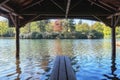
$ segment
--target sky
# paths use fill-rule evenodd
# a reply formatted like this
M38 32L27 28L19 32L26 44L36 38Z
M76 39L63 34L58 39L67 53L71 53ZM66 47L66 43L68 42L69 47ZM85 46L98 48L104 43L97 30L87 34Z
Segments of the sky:
M90 25L94 24L95 22L96 21L82 19L82 23L88 23ZM0 16L0 21L6 20L6 18ZM81 19L74 19L76 24L77 23L79 23L77 22Z
M96 21L84 19L82 19L82 23L88 23L90 26L96 22ZM78 21L81 19L75 19L75 22L78 23Z
M1 16L0 17L0 21L6 20L7 19Z

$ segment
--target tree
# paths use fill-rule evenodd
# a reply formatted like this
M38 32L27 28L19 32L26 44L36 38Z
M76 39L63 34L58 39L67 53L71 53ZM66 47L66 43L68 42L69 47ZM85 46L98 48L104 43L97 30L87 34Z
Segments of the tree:
M73 19L68 19L68 25L70 26L68 26L70 30L70 32L76 31L75 30L75 24Z
M95 30L101 33L103 33L103 31L104 27L103 29L104 24L99 22L94 23L91 27L93 31L94 30Z
M76 31L87 32L89 31L90 27L87 23L83 23L81 24L77 24L75 28Z
M48 20L39 20L41 21L37 21L38 29L39 27L40 32L45 32L46 30L46 28L45 27L49 25L47 24L51 22Z
M111 36L111 28L105 25L105 24L103 25L104 29L103 31L104 37L105 38L110 38Z
M53 22L49 20L49 21L46 26L45 29L47 32L52 32L53 30L53 28L54 22Z
M2 36L7 33L8 28L7 21L0 21L0 36Z

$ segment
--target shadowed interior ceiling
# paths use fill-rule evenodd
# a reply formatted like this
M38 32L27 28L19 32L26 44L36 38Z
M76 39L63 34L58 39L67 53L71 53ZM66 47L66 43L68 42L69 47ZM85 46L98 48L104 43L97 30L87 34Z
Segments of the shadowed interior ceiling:
M29 22L34 21L45 19L62 18L79 18L86 19L95 20L103 22L108 25L111 25L111 20L112 16L115 16L116 22L117 22L116 25L120 25L119 17L120 13L120 0L0 0L0 16L1 16L5 17L9 19L11 25L15 24L14 23L13 21L12 23L12 19L15 19L17 15L19 19L19 25L20 27L25 25L25 24Z

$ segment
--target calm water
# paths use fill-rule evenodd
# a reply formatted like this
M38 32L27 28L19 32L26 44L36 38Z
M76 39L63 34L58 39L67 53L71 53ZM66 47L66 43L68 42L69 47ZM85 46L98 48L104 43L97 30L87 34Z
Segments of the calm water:
M21 40L20 43L21 48L20 51L20 59L16 59L15 56L16 51L15 50L15 40L13 39L0 39L0 80L49 80L49 77L51 73L53 67L54 61L56 55L67 55L71 58L72 66L73 68L76 73L77 80L120 80L120 47L117 47L117 52L116 57L112 56L111 55L111 44L110 40Z

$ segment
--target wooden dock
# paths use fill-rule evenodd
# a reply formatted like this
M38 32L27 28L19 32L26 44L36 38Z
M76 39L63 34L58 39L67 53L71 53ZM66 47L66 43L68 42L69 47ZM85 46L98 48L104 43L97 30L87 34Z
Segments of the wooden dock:
M55 61L52 73L50 77L50 80L76 80L75 74L71 65L70 59L66 56L57 56Z

